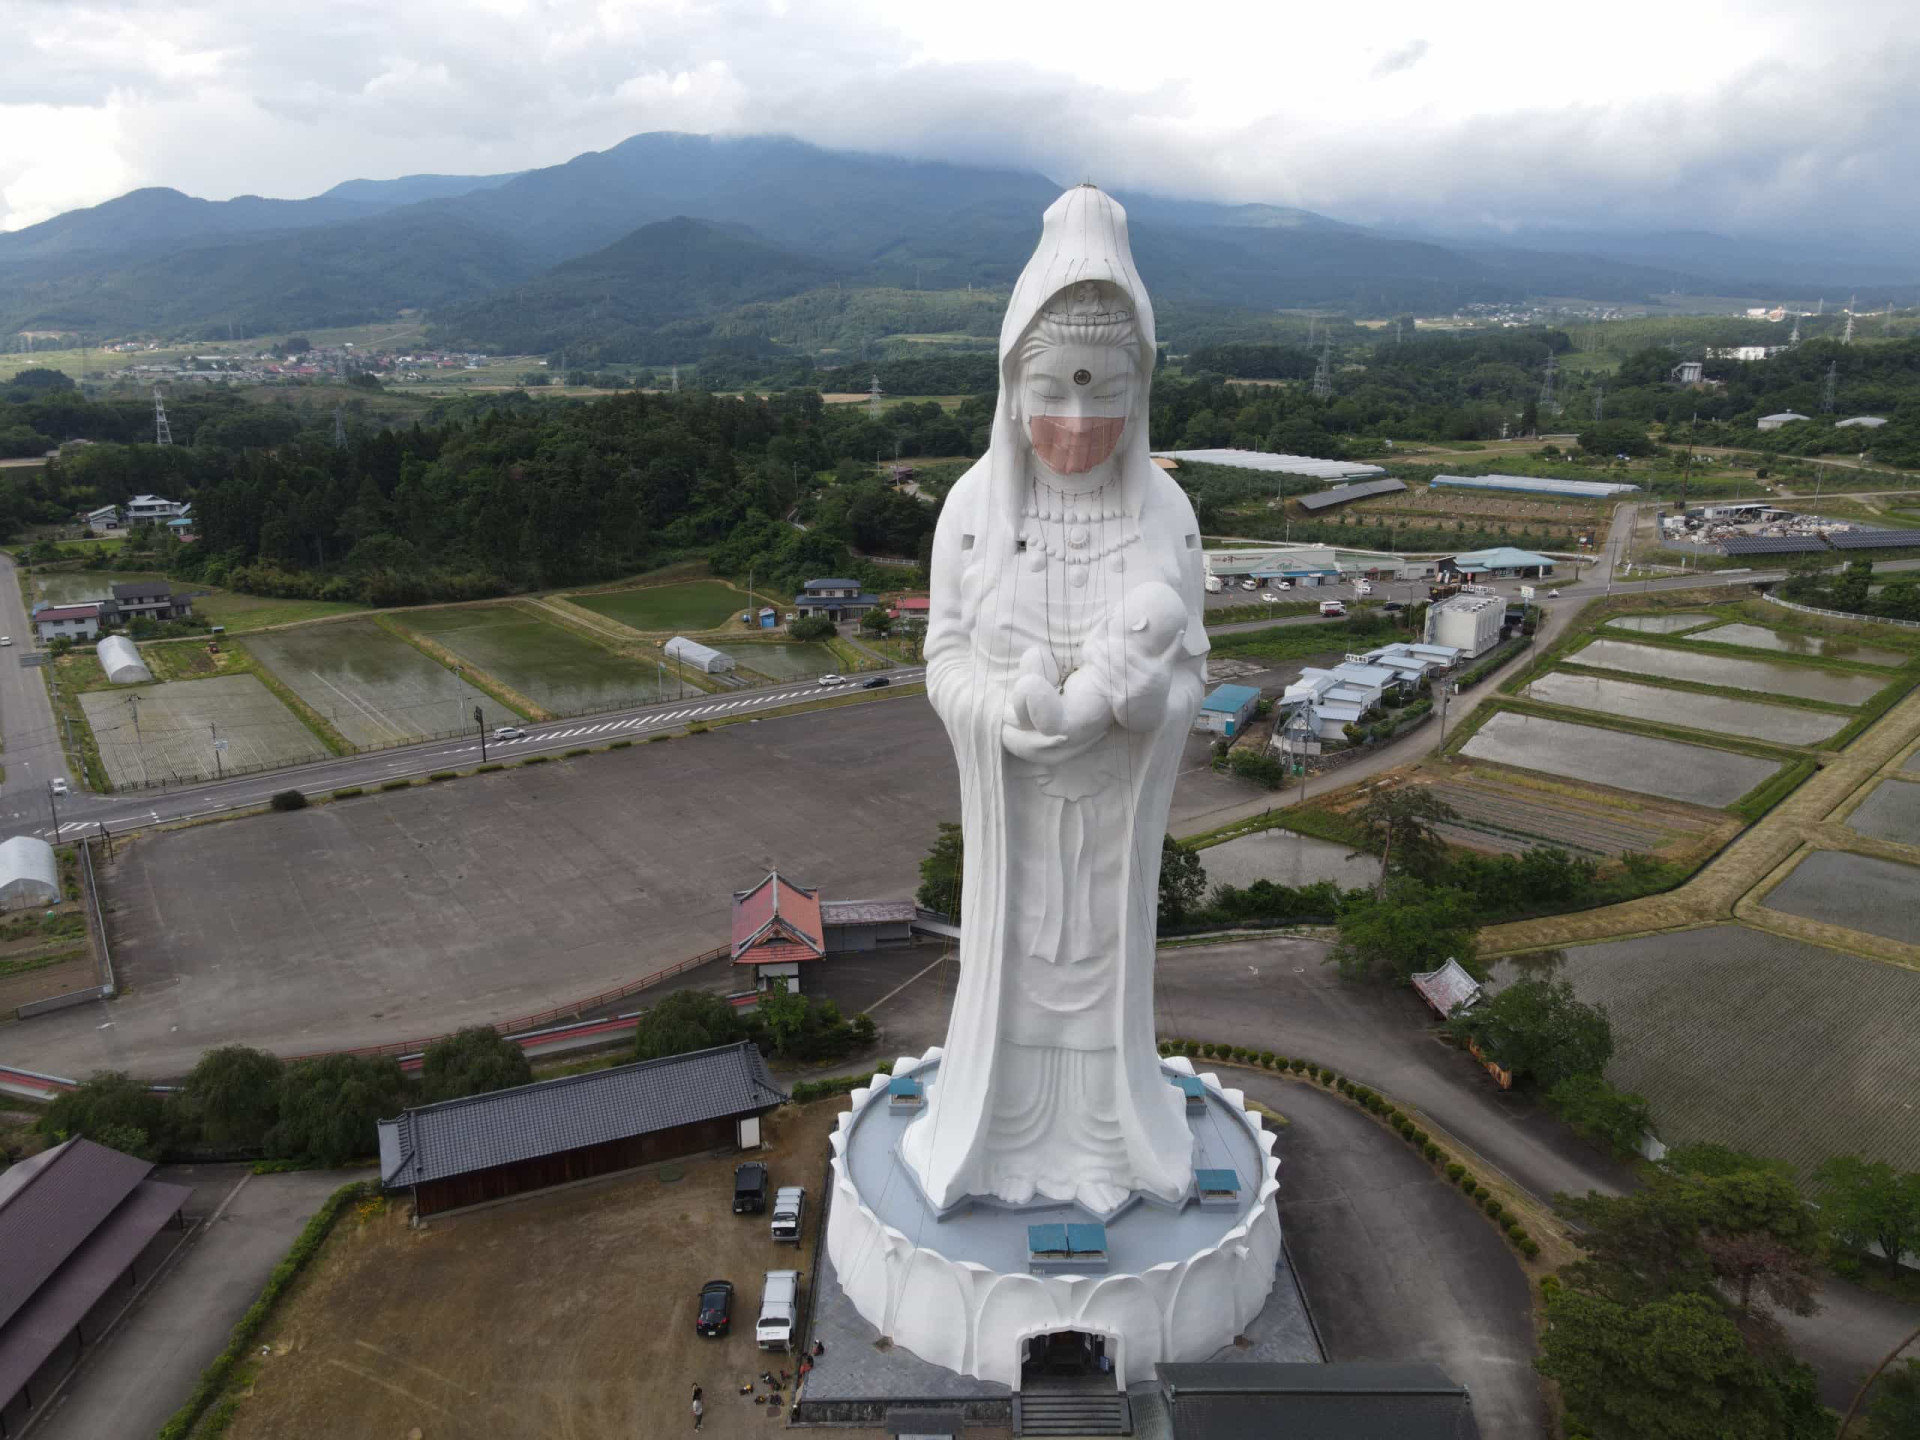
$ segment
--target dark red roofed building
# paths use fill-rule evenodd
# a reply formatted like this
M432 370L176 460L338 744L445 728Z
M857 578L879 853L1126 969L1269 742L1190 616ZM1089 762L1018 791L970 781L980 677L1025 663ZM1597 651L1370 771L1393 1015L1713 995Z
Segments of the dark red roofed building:
M152 1164L78 1137L0 1172L0 1438L18 1435L76 1365L85 1346L96 1341L178 1243L190 1188L151 1180Z
M732 963L754 967L757 989L766 989L773 978L785 979L789 991L800 991L800 963L823 958L827 952L818 890L795 886L772 871L756 887L734 893L732 911Z

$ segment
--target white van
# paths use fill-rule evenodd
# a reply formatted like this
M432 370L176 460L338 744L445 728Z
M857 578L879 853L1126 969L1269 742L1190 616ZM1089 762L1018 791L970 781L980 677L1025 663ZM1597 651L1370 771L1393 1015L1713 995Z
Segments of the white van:
M1259 583L1256 579L1248 578L1241 582L1241 588L1245 591L1251 592L1259 589Z
M1356 595L1363 596L1372 594L1372 586L1370 582L1364 579L1355 579L1354 588Z
M756 1341L760 1349L788 1351L792 1348L794 1328L797 1322L797 1305L799 1272L795 1270L765 1271L763 1286L763 1298L756 1325Z
M805 1187L789 1186L777 1189L773 1206L770 1227L771 1238L776 1243L799 1244L802 1230L805 1195Z
M1225 588L1225 581L1219 575L1210 575L1206 578L1205 585L1206 593L1222 593Z

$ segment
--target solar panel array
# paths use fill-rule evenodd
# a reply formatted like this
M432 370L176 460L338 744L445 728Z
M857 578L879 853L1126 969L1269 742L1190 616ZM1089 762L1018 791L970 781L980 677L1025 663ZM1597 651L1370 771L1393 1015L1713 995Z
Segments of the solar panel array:
M1827 539L1833 548L1839 550L1852 550L1902 548L1920 548L1920 530L1897 530L1859 530L1828 533Z
M1723 555L1732 556L1785 555L1823 552L1827 547L1818 535L1812 536L1730 536L1718 542Z
M1300 506L1309 511L1315 511L1377 495L1404 491L1407 487L1398 479L1385 479L1333 487L1323 492L1299 497Z

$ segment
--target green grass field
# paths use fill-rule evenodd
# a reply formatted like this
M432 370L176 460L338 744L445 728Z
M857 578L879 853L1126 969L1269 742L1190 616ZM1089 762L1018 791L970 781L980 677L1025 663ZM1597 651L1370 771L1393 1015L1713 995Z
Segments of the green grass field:
M628 590L566 597L575 604L643 632L704 630L722 627L749 606L745 594L717 581L693 581Z
M364 612L369 608L360 603L289 599L218 591L194 599L194 614L214 625L224 625L232 632L246 632L294 622L327 618ZM117 580L130 577L114 576Z
M434 608L397 612L392 618L406 629L420 635L558 716L665 698L677 692L677 682L669 675L663 682L659 670L618 655L560 625L551 624L509 604Z

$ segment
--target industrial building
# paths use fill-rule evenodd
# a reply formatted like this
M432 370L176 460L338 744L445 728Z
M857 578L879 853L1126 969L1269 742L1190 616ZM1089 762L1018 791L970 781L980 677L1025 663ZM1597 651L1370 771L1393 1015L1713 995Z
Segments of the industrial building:
M1545 578L1553 575L1557 562L1550 557L1508 546L1501 546L1479 551L1460 554L1442 561L1439 568L1443 571L1473 577L1512 578Z
M20 835L0 842L0 911L60 903L61 893L56 856L51 844L35 836Z
M1243 685L1221 684L1206 696L1194 721L1193 729L1197 732L1215 734L1231 740L1239 734L1254 714L1261 697L1258 688Z
M154 677L142 659L136 646L124 636L112 635L100 640L95 649L102 671L110 682L116 684L150 683Z
M1882 427L1888 423L1885 418L1873 416L1855 416L1835 422L1834 428L1855 428L1876 429Z
M1777 412L1760 418L1757 422L1757 429L1764 432L1780 429L1789 424L1807 420L1811 417L1795 412Z
M665 644L665 654L687 668L709 674L729 672L735 669L735 660L725 653L701 644L683 636L675 636Z
M411 1192L416 1217L423 1218L712 1150L759 1148L761 1116L785 1102L755 1045L744 1042L404 1110L397 1119L377 1121L381 1187Z
M1641 490L1638 485L1619 482L1605 482L1497 474L1479 476L1438 475L1430 482L1431 488L1449 488L1516 493L1531 493L1571 499L1605 499Z
M149 1179L154 1164L76 1137L0 1172L0 1440L22 1434L84 1354L107 1330L180 1241L184 1227L181 1215L192 1189Z
M1153 451L1155 457L1181 462L1204 463L1276 474L1293 475L1333 482L1380 477L1387 473L1381 466L1366 463L1334 461L1283 453L1253 451L1235 448Z
M1366 713L1380 705L1388 690L1403 689L1411 682L1399 668L1350 659L1331 669L1304 667L1300 678L1286 689L1279 703L1288 720L1321 740L1340 737L1346 725L1360 720ZM1285 727L1276 727L1276 738Z
M1430 644L1453 647L1465 658L1478 657L1499 643L1505 615L1505 602L1497 596L1478 596L1460 595L1431 605L1427 611L1424 641Z

